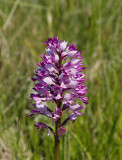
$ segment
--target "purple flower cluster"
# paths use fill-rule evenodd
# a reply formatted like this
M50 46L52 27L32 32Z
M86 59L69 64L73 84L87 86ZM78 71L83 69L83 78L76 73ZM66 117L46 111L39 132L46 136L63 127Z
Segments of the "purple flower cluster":
M85 80L84 75L81 71L85 69L85 67L82 67L82 60L81 54L78 50L74 44L70 45L66 44L68 43L64 41L59 41L57 37L52 37L54 38L49 38L45 43L47 46L46 50L46 54L45 54L40 57L44 60L38 64L39 68L36 71L35 78L32 78L33 81L36 81L35 87L33 88L36 92L36 94L32 93L30 96L35 102L35 104L33 104L34 108L31 112L30 116L37 114L45 115L47 117L51 118L54 124L55 123L60 122L60 124L57 130L57 133L55 133L52 128L45 123L41 122L38 122L34 125L38 128L47 129L47 133L49 134L49 129L54 135L58 134L59 138L60 137L66 132L65 124L66 125L68 121L72 121L74 122L77 118L79 116L84 114L80 112L83 109L87 103L88 99L85 95L87 91L87 89L85 85L84 84ZM50 101L54 103L55 103L55 109L47 107L43 102L47 102L45 101ZM65 113L69 112L70 114L63 122L62 120L62 116L65 111ZM79 99L82 101L82 105L77 104L75 100Z

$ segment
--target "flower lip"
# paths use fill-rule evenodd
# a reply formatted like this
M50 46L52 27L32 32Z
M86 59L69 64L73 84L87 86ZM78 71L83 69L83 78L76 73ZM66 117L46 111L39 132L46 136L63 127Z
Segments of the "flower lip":
M58 135L61 136L65 134L66 132L66 127L65 129L62 125L58 130Z

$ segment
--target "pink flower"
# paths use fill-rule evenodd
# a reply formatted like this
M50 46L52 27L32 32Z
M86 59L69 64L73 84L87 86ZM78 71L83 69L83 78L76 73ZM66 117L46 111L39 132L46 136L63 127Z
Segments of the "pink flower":
M41 55L42 61L38 64L39 68L35 71L35 78L32 78L33 81L36 82L35 87L32 89L37 93L31 93L30 97L35 101L35 104L33 104L34 108L29 115L32 116L38 114L43 115L51 119L52 119L53 123L57 123L56 124L60 122L61 125L59 127L57 131L59 137L60 137L65 134L66 130L64 127L67 123L69 121L75 122L74 121L80 116L84 114L81 111L85 106L88 102L88 97L85 97L87 91L87 87L84 84L85 80L84 76L85 76L82 72L85 68L86 67L82 67L82 61L81 52L79 51L78 50L74 44L70 45L65 41L59 41L57 37L52 37L54 38L50 38L44 43L48 46L45 50L47 54ZM54 133L53 129L46 124L47 123L38 122L35 125L37 128L46 129L49 135L49 129L54 135L57 133ZM50 109L50 108L43 104L43 102L50 101L54 103L55 103L55 107ZM65 112L71 113L64 121L62 117L62 115L66 113ZM76 99L77 99L81 100L81 104L76 104Z

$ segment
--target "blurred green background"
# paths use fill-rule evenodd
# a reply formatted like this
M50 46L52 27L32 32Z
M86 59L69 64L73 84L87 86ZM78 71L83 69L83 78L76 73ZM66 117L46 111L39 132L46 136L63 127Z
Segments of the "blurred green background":
M121 101L122 94L121 90L122 84L122 76L120 79L122 63L122 48L121 44L122 34L122 4L120 0L0 0L0 160L53 160L53 144L54 140L52 134L48 137L45 130L37 132L33 124L39 120L38 116L32 117L26 116L32 108L32 100L28 97L34 85L30 78L34 75L34 71L37 67L36 65L40 60L40 55L45 52L45 46L43 42L52 36L58 36L60 40L62 39L69 42L69 44L74 43L77 45L78 49L82 51L84 66L88 67L85 71L86 77L86 84L88 88L87 94L89 98L89 103L85 110L85 115L81 117L72 125L69 123L67 135L61 139L61 160L118 160L122 159L122 143L120 143L120 138L122 135L122 125L122 115L120 119L120 116L122 108Z

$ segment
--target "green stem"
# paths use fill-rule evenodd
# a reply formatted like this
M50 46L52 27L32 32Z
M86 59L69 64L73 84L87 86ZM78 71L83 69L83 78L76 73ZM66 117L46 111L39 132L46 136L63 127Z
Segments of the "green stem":
M60 141L57 131L60 125L60 121L59 120L56 124L56 128L55 133L56 133L55 137L55 141L54 152L54 160L60 160Z

